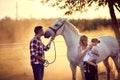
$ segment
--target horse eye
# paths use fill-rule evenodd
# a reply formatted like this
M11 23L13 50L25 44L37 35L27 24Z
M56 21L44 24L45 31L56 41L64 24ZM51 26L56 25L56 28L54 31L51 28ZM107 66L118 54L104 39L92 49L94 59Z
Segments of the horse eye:
M58 25L59 24L55 24L56 28Z

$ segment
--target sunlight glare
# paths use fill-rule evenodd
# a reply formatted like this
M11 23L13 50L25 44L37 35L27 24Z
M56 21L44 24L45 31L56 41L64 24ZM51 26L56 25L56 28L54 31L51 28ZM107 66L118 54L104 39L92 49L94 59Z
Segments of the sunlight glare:
M40 1L39 0L35 0L34 6L33 7L33 11L32 11L34 16L32 17L39 18L52 18L50 17L55 18L63 14L65 12L61 12L61 10L56 9L58 8L48 6L44 4L40 3Z
M0 18L2 18L6 16L10 17L14 19L16 18L16 9L18 9L18 17L19 19L24 18L35 18L39 19L44 18L57 18L61 17L63 18L78 19L89 19L100 18L107 19L111 18L110 15L108 6L104 7L100 7L98 11L97 9L95 12L95 6L89 8L88 11L89 12L84 12L82 13L78 12L72 15L67 16L65 15L64 14L66 10L64 9L65 10L61 10L55 7L47 6L51 4L45 4L47 3L43 4L39 1L41 0L13 0L9 2L9 0L4 0L6 1L1 0L0 7L0 12L1 10L0 15L1 13ZM119 10L118 12L116 9L117 8L113 8L115 9L115 13L117 18L120 18ZM52 4L53 2L55 0L52 0ZM6 6L3 5L6 4Z

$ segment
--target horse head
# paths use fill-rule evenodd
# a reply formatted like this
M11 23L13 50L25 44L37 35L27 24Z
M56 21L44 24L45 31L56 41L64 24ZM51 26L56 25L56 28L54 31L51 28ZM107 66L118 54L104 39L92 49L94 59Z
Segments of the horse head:
M62 34L64 30L64 24L66 20L64 19L60 19L62 18L59 19L52 24L45 32L44 37L47 38L48 38L52 36L56 36Z

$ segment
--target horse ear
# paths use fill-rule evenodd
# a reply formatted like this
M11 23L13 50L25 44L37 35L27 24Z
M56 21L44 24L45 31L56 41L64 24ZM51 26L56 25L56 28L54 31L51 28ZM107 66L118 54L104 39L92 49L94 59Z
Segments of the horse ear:
M63 18L63 22L67 20L66 18Z
M60 18L62 17L59 18L57 19L63 22L67 20L67 18Z
M63 18L64 21L68 19L67 18Z
M62 20L64 18L59 17L58 20Z

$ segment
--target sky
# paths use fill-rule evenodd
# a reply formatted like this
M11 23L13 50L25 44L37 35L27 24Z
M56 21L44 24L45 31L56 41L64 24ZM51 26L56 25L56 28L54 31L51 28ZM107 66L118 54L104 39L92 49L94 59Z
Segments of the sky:
M19 19L26 18L30 19L31 18L35 18L39 19L44 18L57 18L59 17L66 18L65 14L64 16L65 10L61 10L54 7L55 8L48 6L44 5L40 3L40 0L0 0L0 19L1 19L7 16L8 17L13 18L11 19L16 19L16 15L17 13L17 18ZM110 17L109 10L107 6L105 8L101 7L99 10L95 11L94 10L93 8L90 8L88 12L80 13L79 12L75 14L69 16L69 17L67 15L67 18L72 18L77 19L77 18L82 19L87 19L100 18L109 19ZM117 18L120 18L120 14L117 10L115 11Z

